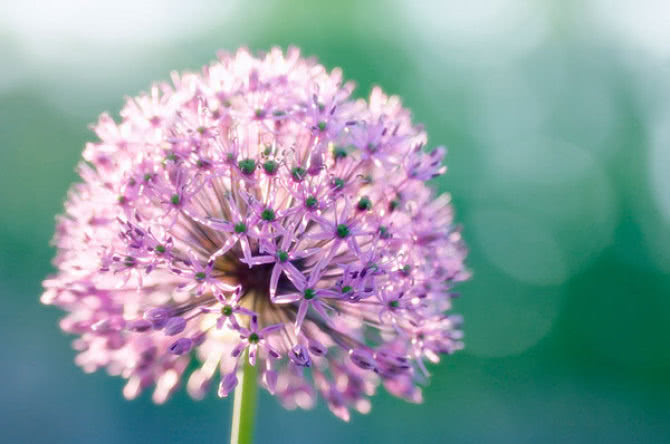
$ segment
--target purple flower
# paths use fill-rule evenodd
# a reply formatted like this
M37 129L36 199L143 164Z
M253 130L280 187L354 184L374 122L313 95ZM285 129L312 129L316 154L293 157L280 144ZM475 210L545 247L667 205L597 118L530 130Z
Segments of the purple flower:
M259 245L259 251L266 254L254 257L247 263L252 266L256 266L262 264L274 264L271 272L269 286L269 294L272 302L277 302L276 295L278 284L281 277L282 273L291 281L297 289L305 279L303 274L293 265L293 261L300 260L317 253L319 249L308 249L304 250L298 249L298 245L295 241L295 238L289 230L282 238L279 247L276 246L274 240L269 240L261 241Z
M317 288L317 284L325 280L319 271L315 270L310 275L309 280L303 279L293 283L298 291L283 294L276 297L274 301L277 304L298 304L298 309L295 318L295 323L296 335L299 335L303 323L307 314L308 308L313 308L328 325L332 324L327 313L327 307L333 311L337 310L328 302L333 302L341 298L341 294L331 289Z
M228 322L229 327L234 330L240 330L240 325L237 319L237 315L240 315L252 317L256 316L256 313L242 306L240 296L242 295L240 287L234 291L233 295L228 298L225 297L223 293L218 293L216 297L220 304L217 309L207 308L201 308L201 312L213 313L217 313L216 328L221 330Z
M249 329L242 327L239 329L240 335L240 340L238 344L233 350L231 354L232 358L239 358L244 350L248 348L248 357L250 365L255 365L259 347L265 351L267 356L278 360L282 355L269 344L267 336L282 329L284 324L275 324L259 329L258 321L256 316L252 316Z
M420 385L428 373L425 361L433 362L463 347L460 318L449 313L454 284L470 277L463 263L467 253L446 196L435 197L425 182L445 172L443 147L425 152L426 135L396 99L374 88L368 101L351 100L353 85L342 81L340 69L329 72L293 48L284 53L277 48L258 58L243 50L224 56L200 73L173 75L173 85L157 84L148 94L128 100L118 123L104 113L94 128L100 141L87 144L79 170L82 182L73 186L56 230L58 272L44 282L43 303L58 305L68 312L60 326L76 336L77 363L87 371L103 368L129 379L123 394L130 399L154 385L154 401L165 402L197 360L203 364L188 375L188 392L199 400L219 374L219 396L227 396L238 383L236 372L246 349L249 363L259 366L259 381L287 407L312 407L319 392L336 415L348 420L352 408L365 413L370 407L368 398L381 383L391 393L417 403L422 399Z

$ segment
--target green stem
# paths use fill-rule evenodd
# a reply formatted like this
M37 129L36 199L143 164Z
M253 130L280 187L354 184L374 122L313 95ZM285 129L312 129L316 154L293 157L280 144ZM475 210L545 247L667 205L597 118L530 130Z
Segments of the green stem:
M252 444L253 440L253 433L257 392L257 368L248 363L247 352L241 358L243 363L238 371L238 384L235 390L231 432L231 444Z

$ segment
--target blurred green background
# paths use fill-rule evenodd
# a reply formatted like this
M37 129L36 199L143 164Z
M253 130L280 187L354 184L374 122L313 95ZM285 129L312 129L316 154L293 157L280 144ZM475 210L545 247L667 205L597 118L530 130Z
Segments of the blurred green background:
M349 425L333 417L321 403L314 411L284 411L274 399L263 393L258 418L257 443L413 442L417 443L670 442L670 44L670 8L666 1L546 0L285 2L281 1L112 1L0 2L0 274L2 361L0 368L0 440L7 443L228 442L231 402L212 395L200 402L190 401L182 389L166 406L154 407L148 396L129 403L121 395L122 380L99 373L87 375L74 365L70 341L57 327L60 311L38 304L42 279L52 271L49 240L85 141L95 138L87 126L103 111L118 112L124 96L136 94L175 69L196 69L214 59L216 51L246 45L255 50L295 44L330 68L341 65L347 78L357 81L359 96L366 96L374 83L399 96L429 132L431 145L448 144L448 174L435 187L451 193L471 251L468 262L476 277L461 287L456 309L465 315L466 349L434 367L423 405L410 405L382 393L375 397L370 415L354 415Z

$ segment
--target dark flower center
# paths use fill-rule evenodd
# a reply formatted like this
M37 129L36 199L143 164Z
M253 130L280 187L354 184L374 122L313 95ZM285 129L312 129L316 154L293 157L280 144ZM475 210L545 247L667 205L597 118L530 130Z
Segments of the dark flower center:
M262 211L261 216L262 220L269 222L271 222L275 220L275 213L272 209L268 208L267 208Z
M350 232L350 231L347 225L343 224L339 224L336 228L336 233L339 238L343 239L349 236Z
M316 207L318 203L318 201L315 196L310 196L305 199L305 204L308 208L312 209Z
M301 167L293 167L291 171L292 178L297 182L301 182L304 178L306 173L305 169Z
M243 174L248 175L252 175L256 167L256 161L253 159L244 159L239 162L238 165Z
M271 175L277 172L278 166L277 162L276 162L272 160L267 160L263 165L263 169L264 169L266 173Z
M347 152L345 148L343 147L335 147L333 153L335 159L341 159L347 157Z
M360 211L364 211L369 210L372 208L372 203L370 199L366 196L364 196L357 202L357 207Z
M387 227L382 225L379 228L380 237L383 239L387 239L391 236L389 231Z

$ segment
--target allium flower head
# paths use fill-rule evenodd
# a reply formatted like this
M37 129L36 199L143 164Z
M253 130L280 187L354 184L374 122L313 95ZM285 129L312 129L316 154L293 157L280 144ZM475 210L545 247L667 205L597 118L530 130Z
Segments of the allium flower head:
M56 230L56 275L46 280L42 302L59 306L68 312L60 327L75 335L76 362L87 372L104 367L109 373L126 377L125 397L134 398L145 388L154 387L153 399L160 404L184 381L193 398L202 398L214 382L220 396L227 396L237 383L236 373L244 358L257 367L262 385L288 408L312 406L319 392L336 415L347 420L351 408L364 412L370 408L368 398L380 382L393 394L420 403L420 386L428 374L424 361L438 362L440 356L462 348L459 316L449 314L453 283L469 277L462 263L466 253L446 195L435 198L425 182L443 173L444 148L425 151L426 135L397 100L374 87L368 101L350 99L354 85L342 81L340 69L329 72L312 60L301 58L298 49L273 50L257 59L245 50L223 55L200 73L172 74L172 84L155 84L149 93L127 100L118 123L105 113L93 127L100 141L87 144L78 170L83 182L73 186Z

